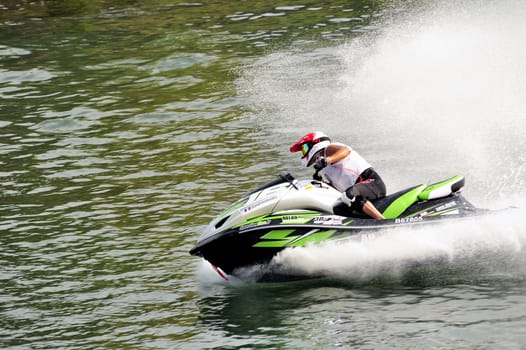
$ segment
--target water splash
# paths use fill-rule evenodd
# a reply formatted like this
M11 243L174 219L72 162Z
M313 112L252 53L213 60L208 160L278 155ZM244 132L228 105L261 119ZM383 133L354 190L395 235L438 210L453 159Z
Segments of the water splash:
M378 31L365 33L338 47L321 48L307 52L293 51L272 53L244 71L238 82L239 90L254 111L253 118L277 135L268 141L283 148L284 163L295 158L286 151L288 145L304 133L317 129L324 130L336 140L349 143L361 152L382 174L392 192L419 182L431 182L459 173L467 174L469 187L477 195L469 197L485 205L497 198L507 198L511 195L523 196L525 189L526 167L524 131L526 127L526 47L522 44L526 31L526 6L523 2L508 0L496 2L469 1L465 2L440 1L424 9L410 10L398 16L390 16Z
M345 71L339 78L346 87L338 92L338 102L353 113L335 121L340 125L352 119L353 124L360 126L360 137L383 141L387 149L383 157L404 159L398 154L401 149L423 168L423 173L439 167L450 172L461 171L470 175L479 192L487 192L486 197L504 196L519 191L524 194L526 173L524 153L526 142L523 136L526 125L526 48L521 44L526 33L526 24L523 20L526 10L526 6L516 1L504 1L497 3L470 2L445 6L447 2L387 26L379 35L361 37L340 48L340 55L344 61Z
M367 236L365 240L352 240L284 250L274 259L273 263L278 271L285 274L311 276L327 276L348 278L357 281L366 282L380 278L385 278L398 280L402 279L416 267L430 266L436 272L454 268L459 274L468 275L473 278L491 275L504 275L519 278L526 278L526 255L524 249L526 242L526 232L521 224L521 218L525 213L518 210L480 218L431 226L386 230Z
M336 48L321 48L307 52L274 52L248 69L237 85L255 111L258 122L277 132L275 144L283 146L284 163L293 157L286 152L287 146L305 132L317 129L324 130L337 140L350 143L369 159L382 174L391 192L416 183L436 181L456 173L467 174L466 196L480 207L501 208L512 205L525 209L526 149L526 48L523 43L526 32L526 5L519 0L500 1L443 1L387 18L379 31L365 33ZM381 275L398 276L405 274L413 263L439 262L446 265L493 272L524 276L526 231L522 225L523 209L519 209L509 216L498 216L466 223L406 231L387 232L374 240L287 250L278 255L275 263L287 272L344 276L360 279L370 279Z

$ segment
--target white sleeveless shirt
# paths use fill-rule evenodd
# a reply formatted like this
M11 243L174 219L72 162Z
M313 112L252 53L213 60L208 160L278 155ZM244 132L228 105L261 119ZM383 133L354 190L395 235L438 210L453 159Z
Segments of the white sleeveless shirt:
M350 147L342 144L338 144L348 148L351 151L349 155L336 163L329 165L320 171L321 174L324 180L330 184L338 190L342 192L354 185L363 171L371 167L369 163L354 150Z

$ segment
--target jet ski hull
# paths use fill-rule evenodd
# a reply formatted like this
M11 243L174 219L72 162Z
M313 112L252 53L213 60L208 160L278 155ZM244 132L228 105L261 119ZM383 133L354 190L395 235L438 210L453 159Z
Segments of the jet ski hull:
M189 254L202 257L212 264L221 274L234 275L243 268L256 265L267 266L281 250L333 241L367 238L376 231L391 227L405 227L435 223L450 219L466 218L485 211L476 208L457 191L440 197L427 200L419 200L415 198L405 206L397 205L397 209L391 214L397 217L380 220L368 218L362 214L348 212L348 208L339 201L339 192L322 184L307 182L298 182L292 178L282 182L274 182L269 186L264 186L243 198L213 220ZM385 213L393 210L393 203L411 195L421 193L425 186L421 185L388 196L374 204ZM315 203L327 198L327 203ZM307 196L313 196L314 201Z
M281 251L285 249L332 241L352 239L362 239L369 236L374 232L388 228L403 227L411 227L436 223L449 219L453 220L463 217L469 217L481 212L479 211L467 211L461 215L453 215L448 218L438 216L432 217L425 217L421 216L378 220L363 218L351 218L321 213L290 212L279 215L275 218L263 217L251 224L222 232L215 235L204 241L200 242L189 252L193 255L200 256L204 258L214 266L219 268L227 274L236 275L236 269L254 265L266 265ZM300 224L291 223L305 217L310 217L310 221Z

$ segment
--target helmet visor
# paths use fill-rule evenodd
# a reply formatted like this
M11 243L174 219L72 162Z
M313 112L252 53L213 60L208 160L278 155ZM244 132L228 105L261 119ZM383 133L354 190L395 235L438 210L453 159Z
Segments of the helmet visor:
M310 145L307 143L305 143L301 145L301 151L303 156L304 156L308 153L310 149Z

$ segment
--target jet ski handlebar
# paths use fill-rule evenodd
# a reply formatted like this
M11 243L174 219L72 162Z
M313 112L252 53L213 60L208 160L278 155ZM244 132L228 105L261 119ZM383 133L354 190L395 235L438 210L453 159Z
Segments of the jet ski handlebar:
M296 178L295 180L294 176L289 173L287 173L281 175L277 178L258 188L247 194L249 195L261 191L265 189L279 184L288 182L291 185L296 189L298 189L298 188L295 184Z

